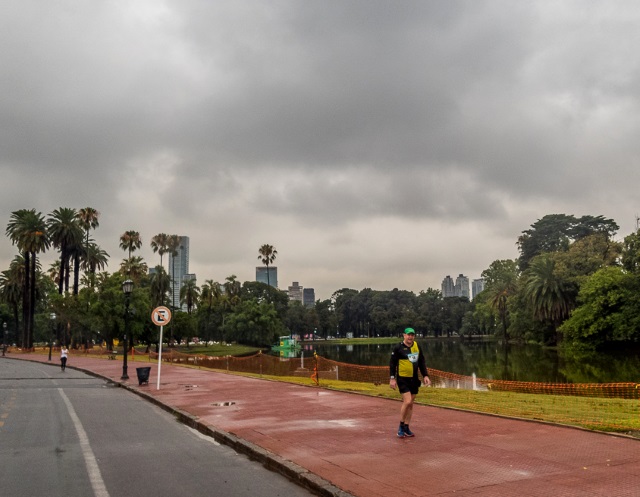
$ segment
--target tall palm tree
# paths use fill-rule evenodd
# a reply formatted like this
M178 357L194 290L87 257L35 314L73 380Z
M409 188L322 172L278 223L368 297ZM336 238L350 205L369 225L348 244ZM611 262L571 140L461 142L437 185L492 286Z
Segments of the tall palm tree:
M175 294L178 293L179 287L179 282L175 282L175 259L178 254L178 250L180 246L181 239L180 235L168 235L167 246L167 252L171 257L171 301L172 308L175 309L176 305L175 300Z
M525 298L532 304L535 318L552 324L556 342L560 340L556 330L562 321L568 318L572 309L572 294L565 281L555 273L555 261L549 254L545 253L535 257L531 260L528 268L523 275L523 290Z
M19 322L19 308L22 296L22 290L24 286L25 276L24 260L22 256L16 256L10 264L9 269L5 270L0 273L0 301L4 302L12 309L14 320L14 327L17 331Z
M150 244L152 249L154 253L159 253L160 257L160 266L164 265L163 264L163 255L168 252L169 235L163 233L159 233L153 237Z
M75 252L82 244L83 232L78 219L76 210L71 208L60 208L53 211L49 216L47 223L47 227L48 235L54 247L60 250L60 278L58 284L58 289L60 295L64 290L68 291L69 287L70 263L70 259Z
M231 275L225 279L223 286L225 290L225 294L228 298L231 305L234 306L238 303L240 299L241 285L237 279L237 275Z
M21 209L12 213L6 230L6 234L23 254L25 277L23 291L23 331L22 346L31 349L33 341L33 328L35 312L37 271L38 266L37 254L46 251L50 245L45 219L42 214L34 209Z
M167 294L170 288L170 279L166 271L162 265L158 265L150 278L150 293L152 302L154 306L165 305Z
M214 303L219 300L222 294L222 289L220 283L216 282L212 280L206 280L202 287L201 286L200 301L202 306L206 306L210 311L212 308Z
M88 256L90 241L89 237L91 229L96 229L99 225L99 219L100 213L94 208L90 207L80 208L77 214L80 225L85 232L85 240L84 249L82 254L85 261ZM80 264L80 252L76 252L75 267L76 272L74 275L74 294L77 294L78 290L78 284ZM85 268L88 265L84 264Z
M497 312L503 327L503 332L506 342L509 338L507 321L508 311L508 303L509 297L516 294L517 290L517 279L515 274L511 275L507 275L502 279L493 283L486 289L488 293L491 306Z
M128 257L130 260L132 254L135 250L140 249L142 245L142 241L139 232L133 230L129 230L124 233L120 236L120 242L119 247L123 250L128 251Z
M109 254L94 242L90 241L87 246L85 255L82 264L82 269L88 273L88 279L89 285L92 289L95 284L95 277L96 271L103 271L108 264Z
M186 305L188 314L192 314L192 310L195 306L199 298L200 290L196 283L196 279L189 279L185 281L180 290L180 301L181 305Z
M259 254L258 259L266 266L267 270L267 281L269 287L270 285L270 280L269 265L275 261L277 254L277 250L271 245L267 244L263 244L259 249Z

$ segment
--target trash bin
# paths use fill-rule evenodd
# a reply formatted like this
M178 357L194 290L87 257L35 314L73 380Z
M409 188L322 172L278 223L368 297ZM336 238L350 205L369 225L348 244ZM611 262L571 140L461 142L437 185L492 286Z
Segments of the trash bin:
M140 386L144 383L149 383L149 379L151 367L138 367L140 368L136 368L137 375L139 383Z

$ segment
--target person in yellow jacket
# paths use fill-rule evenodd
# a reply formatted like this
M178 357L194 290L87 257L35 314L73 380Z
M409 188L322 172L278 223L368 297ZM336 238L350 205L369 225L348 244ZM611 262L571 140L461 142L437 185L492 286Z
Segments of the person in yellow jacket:
M399 438L413 437L414 433L409 428L415 398L419 390L421 383L418 375L418 371L422 374L424 386L431 384L423 352L415 340L415 332L413 328L405 328L404 333L404 340L395 346L391 354L390 367L390 388L395 389L397 387L403 398L401 410L401 420L397 434Z

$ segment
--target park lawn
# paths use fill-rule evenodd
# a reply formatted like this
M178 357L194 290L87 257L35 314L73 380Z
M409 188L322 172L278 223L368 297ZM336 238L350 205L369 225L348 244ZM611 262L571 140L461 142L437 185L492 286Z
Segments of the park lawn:
M230 355L235 356L243 356L252 355L258 353L261 349L257 347L254 347L237 344L233 344L217 343L219 344L207 345L198 345L173 347L175 348L172 349L183 354L204 355L216 357L221 357Z

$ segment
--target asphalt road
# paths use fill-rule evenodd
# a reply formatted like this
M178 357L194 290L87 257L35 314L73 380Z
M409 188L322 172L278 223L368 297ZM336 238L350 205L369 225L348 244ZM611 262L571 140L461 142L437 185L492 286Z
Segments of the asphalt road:
M0 495L11 497L34 496L95 497L228 496L283 496L292 497L313 495L305 489L207 437L177 422L171 415L126 390L112 386L105 381L71 369L62 372L59 368L23 361L0 360Z

